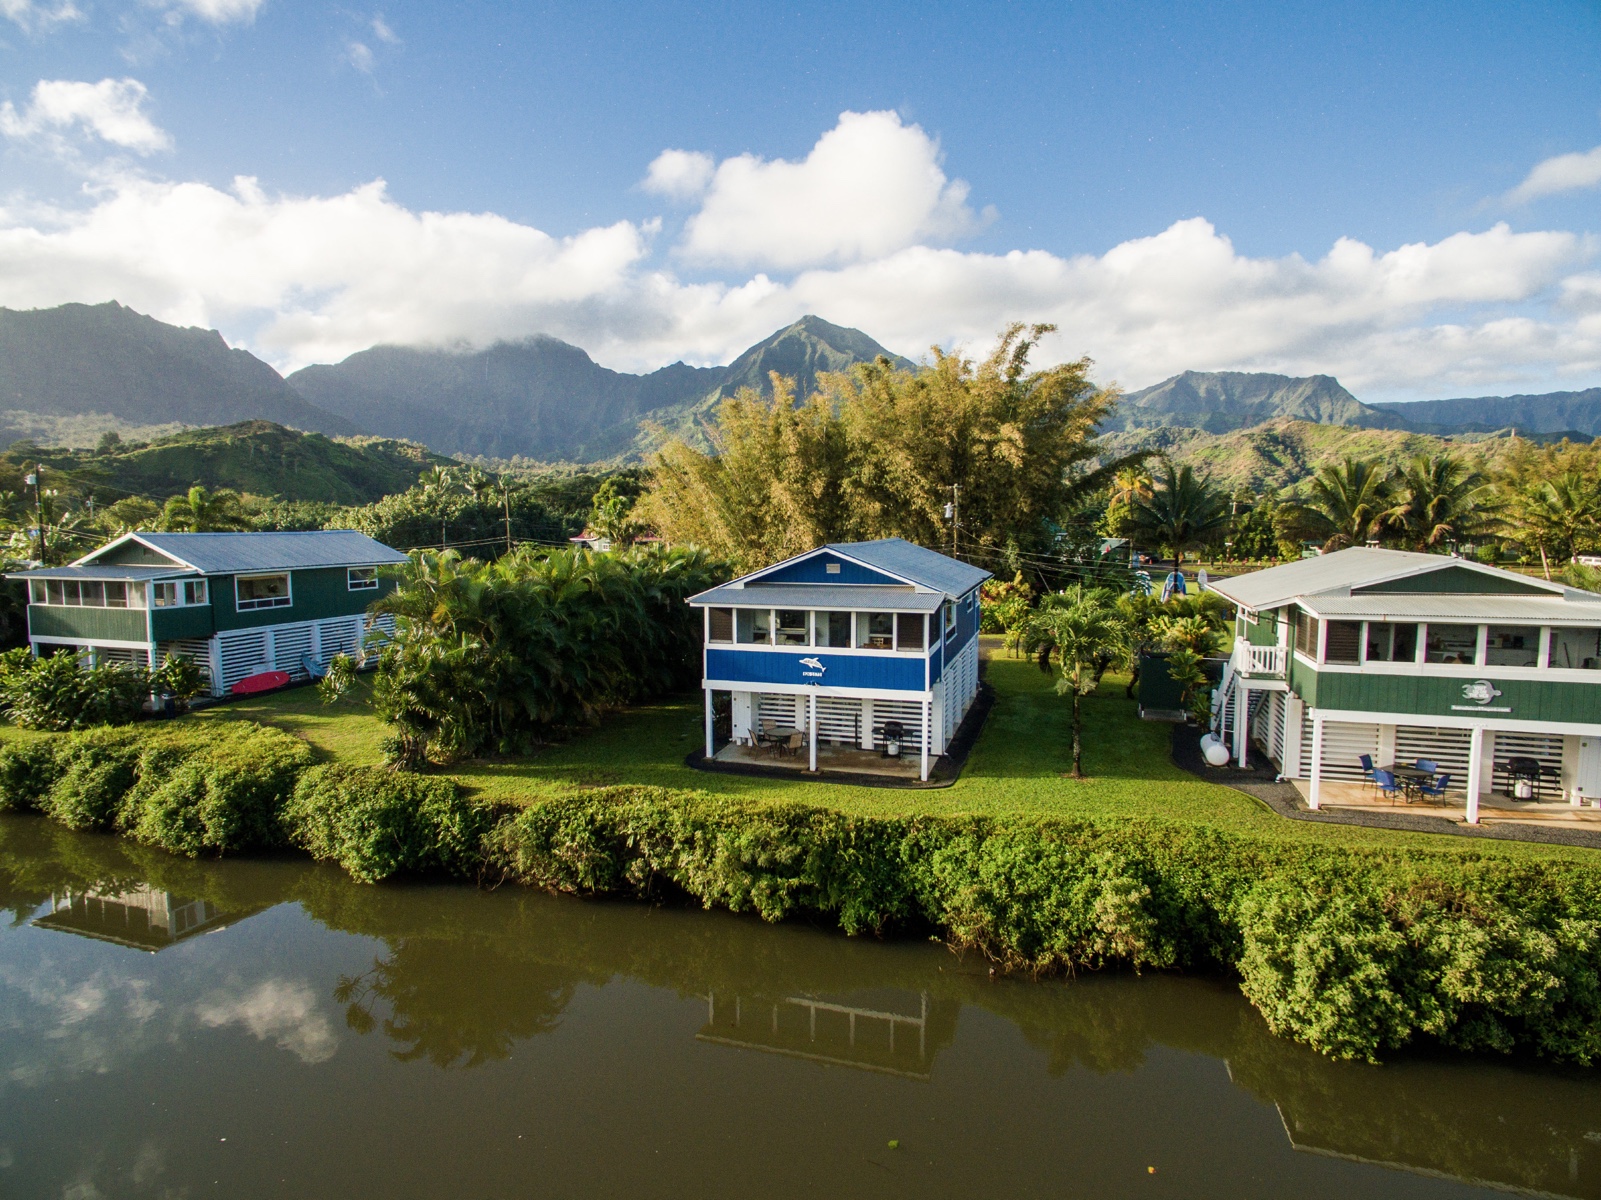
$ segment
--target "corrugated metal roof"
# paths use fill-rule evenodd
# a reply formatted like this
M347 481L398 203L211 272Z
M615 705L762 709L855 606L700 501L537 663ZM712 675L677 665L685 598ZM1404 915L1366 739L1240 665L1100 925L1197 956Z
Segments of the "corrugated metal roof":
M897 537L854 543L829 544L825 548L910 580L915 583L954 596L964 595L991 576L990 572Z
M1207 586L1230 600L1255 610L1274 607L1300 598L1338 592L1448 566L1460 567L1498 577L1511 578L1526 584L1545 586L1543 582L1455 557L1367 547L1353 547L1313 558L1296 561L1235 577L1212 580Z
M941 592L918 592L908 588L862 585L763 584L757 583L738 588L724 585L690 597L689 604L700 606L729 606L810 609L936 612L946 598Z
M188 562L207 575L260 571L397 564L407 562L407 556L351 529L293 532L138 533L136 539L183 562Z
M198 575L198 572L185 568L137 566L62 566L7 573L7 578L114 580L145 580Z
M1601 600L1581 591L1574 598L1496 595L1388 594L1381 596L1304 596L1299 603L1318 616L1330 619L1344 619L1413 621L1418 620L1513 623L1601 623Z

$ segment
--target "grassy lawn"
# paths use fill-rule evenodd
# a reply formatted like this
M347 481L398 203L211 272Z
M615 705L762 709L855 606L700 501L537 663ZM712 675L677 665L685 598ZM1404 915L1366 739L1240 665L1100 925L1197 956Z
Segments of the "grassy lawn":
M698 695L638 707L609 717L601 726L525 759L461 763L449 773L485 801L526 803L579 788L628 783L695 789L714 795L811 803L863 814L962 813L1107 819L1155 817L1270 837L1346 844L1423 846L1451 852L1508 855L1521 858L1576 857L1593 862L1595 851L1289 821L1239 791L1191 777L1171 764L1168 725L1140 721L1121 680L1109 677L1099 692L1085 700L1085 760L1088 780L1066 778L1070 765L1068 702L1054 693L1054 679L992 647L986 675L997 691L997 703L960 779L951 788L921 791L846 786L798 778L788 781L705 773L685 767L683 757L698 745L703 725ZM327 757L360 764L377 764L384 727L367 708L367 681L362 680L348 698L325 707L311 687L221 706L185 719L200 721L249 719L273 724L303 737Z

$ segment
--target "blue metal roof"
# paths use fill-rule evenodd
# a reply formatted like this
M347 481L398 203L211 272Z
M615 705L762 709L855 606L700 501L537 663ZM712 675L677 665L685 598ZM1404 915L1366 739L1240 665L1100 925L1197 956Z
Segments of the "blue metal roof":
M824 548L909 580L915 584L954 596L962 596L992 576L990 572L897 537L863 542L830 544Z
M197 575L196 571L183 567L119 566L104 566L88 565L40 568L6 573L8 578L47 579L75 579L92 580L131 581L171 578Z
M352 529L293 532L139 533L128 536L155 550L208 575L325 567L374 566L405 563L408 556ZM92 566L94 558L126 539L120 539L82 558L77 565Z
M733 606L792 609L899 611L908 612L935 612L945 602L945 594L931 591L917 592L910 587L822 584L771 584L753 583L742 587L724 585L690 597L689 604L697 606Z

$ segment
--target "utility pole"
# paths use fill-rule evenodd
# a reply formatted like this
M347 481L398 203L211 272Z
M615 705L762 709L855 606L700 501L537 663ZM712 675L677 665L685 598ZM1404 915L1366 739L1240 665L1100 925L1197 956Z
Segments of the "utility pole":
M506 553L510 553L512 549L512 541L509 508L509 492L505 477L502 475L501 482L504 511Z
M951 488L953 497L951 502L945 505L945 517L952 522L952 557L957 556L958 548L959 513L959 485L953 484Z
M43 466L36 464L31 472L25 476L25 483L34 487L36 508L36 526L39 560L41 565L45 565L45 533L42 510L42 494L40 478Z

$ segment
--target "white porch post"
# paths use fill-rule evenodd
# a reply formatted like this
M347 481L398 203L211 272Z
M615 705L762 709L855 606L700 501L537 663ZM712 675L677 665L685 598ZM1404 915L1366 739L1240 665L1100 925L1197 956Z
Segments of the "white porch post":
M714 743L713 695L711 688L704 688L704 710L705 758L710 761L715 754Z
M1320 789L1325 733L1325 720L1320 714L1314 714L1313 721L1312 755L1310 767L1308 805L1313 810L1318 810L1320 806Z
M929 774L929 743L931 735L931 716L932 702L929 698L924 700L922 707L922 728L920 770L920 780L927 781Z
M808 727L809 733L809 770L815 773L817 769L817 751L818 747L817 726L817 695L814 689L809 695Z
M1243 682L1237 679L1234 688L1234 754L1239 768L1245 768L1248 763L1248 732L1249 693Z
M1470 749L1466 787L1466 822L1472 824L1479 824L1479 805L1483 779L1483 765L1484 727L1476 726L1471 729Z

